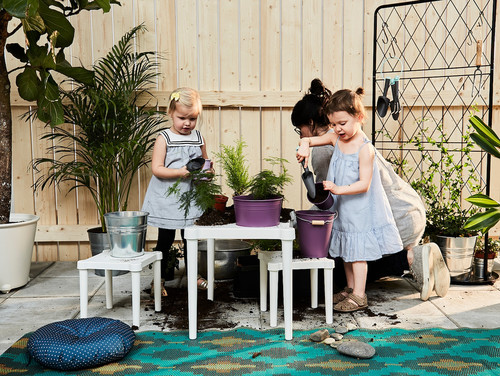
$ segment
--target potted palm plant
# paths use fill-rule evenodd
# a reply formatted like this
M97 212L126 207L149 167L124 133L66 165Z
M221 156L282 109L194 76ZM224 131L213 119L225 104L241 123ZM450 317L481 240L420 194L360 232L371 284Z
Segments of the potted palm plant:
M498 256L500 249L500 241L497 239L487 238L487 248L485 245L484 237L480 237L477 242L474 253L472 271L473 269L473 275L477 278L483 278L493 272L494 259ZM486 268L483 266L487 264ZM484 274L486 270L487 274ZM487 262L485 264L485 259Z
M75 132L59 126L54 127L42 137L51 140L53 145L49 150L53 158L40 158L33 161L33 166L36 170L43 165L48 165L48 172L37 180L35 186L39 190L51 185L69 181L73 183L71 189L82 188L90 192L98 210L101 227L88 230L93 254L100 252L109 246L106 234L105 213L126 211L129 195L134 179L138 170L149 163L157 133L167 118L147 100L153 98L149 91L158 75L155 52L134 52L133 40L139 31L144 30L144 26L139 25L125 34L109 53L94 64L95 78L91 83L74 84L72 90L62 90L64 121L77 127ZM76 144L76 152L72 146Z
M423 166L421 175L411 182L412 187L421 195L426 207L426 226L424 236L438 244L449 269L452 278L470 272L473 253L478 231L465 227L466 222L476 210L476 208L462 208L462 190L467 189L471 192L478 192L480 187L471 157L473 144L469 133L462 135L461 145L455 149L449 145L449 139L442 126L438 125L433 133L438 135L436 139L428 135L432 134L426 128L408 142L414 145L422 154L422 162ZM437 150L434 154L425 149L423 140ZM458 163L455 159L458 155L461 159Z

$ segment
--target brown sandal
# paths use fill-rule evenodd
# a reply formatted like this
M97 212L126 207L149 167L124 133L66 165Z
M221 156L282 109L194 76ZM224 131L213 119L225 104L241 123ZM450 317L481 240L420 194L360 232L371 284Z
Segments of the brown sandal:
M351 293L350 293L347 298L343 300L334 306L334 310L338 312L352 312L360 310L368 307L368 303L366 293L363 298Z
M353 292L352 288L346 287L342 290L342 291L333 295L333 304L336 304L342 301L347 298L348 294L350 294ZM347 295L343 294L346 293Z
M164 297L168 296L168 294L164 285L165 281L165 279L161 279L161 296ZM154 281L152 281L151 284L151 289L150 296L153 297L154 297Z

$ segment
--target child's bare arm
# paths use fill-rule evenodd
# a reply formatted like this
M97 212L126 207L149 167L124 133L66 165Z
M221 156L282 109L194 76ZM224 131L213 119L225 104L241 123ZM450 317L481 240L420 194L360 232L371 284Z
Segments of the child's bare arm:
M373 173L374 151L370 145L367 145L360 150L359 157L359 169L360 179L352 184L349 185L339 186L330 181L324 181L323 186L325 190L328 190L337 195L352 195L366 192L370 187Z

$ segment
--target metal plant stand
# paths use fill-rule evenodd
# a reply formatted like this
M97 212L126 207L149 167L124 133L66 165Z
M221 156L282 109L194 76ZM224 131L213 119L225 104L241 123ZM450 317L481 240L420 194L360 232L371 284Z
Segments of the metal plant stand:
M372 105L372 142L388 160L408 161L415 167L405 179L411 181L422 173L425 166L422 162L424 153L431 158L438 155L438 150L422 136L426 130L426 135L434 136L439 124L446 128L448 147L459 149L469 126L468 120L472 109L488 124L492 124L494 45L495 38L496 0L481 0L455 1L433 0L427 1L413 1L383 5L376 9L374 16ZM473 150L473 171L479 177L480 191L489 195L490 173L490 156L476 146ZM457 283L488 283L498 279L498 274L484 272L481 279L470 273L451 279ZM409 141L420 135L423 149L417 148ZM463 188L463 198L470 196L471 192Z

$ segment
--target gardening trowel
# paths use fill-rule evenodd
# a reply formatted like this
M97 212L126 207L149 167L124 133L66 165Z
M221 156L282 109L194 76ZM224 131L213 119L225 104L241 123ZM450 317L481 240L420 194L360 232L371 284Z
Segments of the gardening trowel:
M302 180L303 180L307 190L309 196L313 199L314 199L316 195L316 191L313 173L310 171L308 167L305 167L305 162L306 161L302 160L302 165L304 169L304 171L302 175Z

